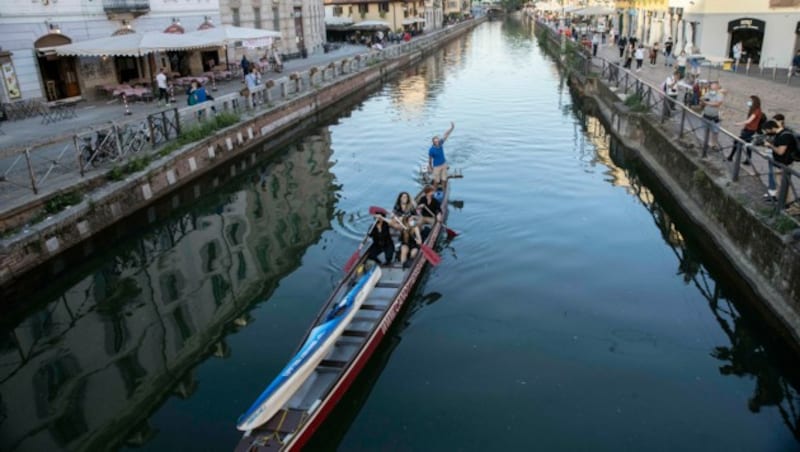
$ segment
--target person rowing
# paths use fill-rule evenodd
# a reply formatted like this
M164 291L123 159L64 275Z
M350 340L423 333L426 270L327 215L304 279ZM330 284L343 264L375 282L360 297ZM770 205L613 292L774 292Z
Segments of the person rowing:
M393 262L394 252L394 243L389 230L389 226L385 218L381 214L376 214L374 225L368 234L372 238L372 243L366 253L369 259L381 264L378 258L383 253L386 261L382 265L389 265Z
M434 197L434 187L430 185L426 185L423 189L423 196L419 199L417 212L421 215L421 222L424 224L433 224L442 221L441 203Z
M451 127L440 137L435 135L432 139L432 145L429 150L429 162L428 169L432 174L434 187L438 190L440 181L442 184L442 188L447 182L447 175L448 165L447 165L444 153L443 146L446 141L455 127L453 122L451 120Z
M415 214L416 206L411 196L408 192L403 191L398 196L392 212L393 216L389 224L396 229L402 230L403 228L402 222L404 218Z

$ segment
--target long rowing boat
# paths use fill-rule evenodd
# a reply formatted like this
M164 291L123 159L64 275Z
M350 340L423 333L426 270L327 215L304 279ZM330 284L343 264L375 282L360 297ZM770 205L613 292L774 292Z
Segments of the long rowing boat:
M299 450L310 438L348 389L386 334L414 288L426 264L425 253L419 252L406 269L397 264L366 270L366 253L360 257L333 291L303 340L297 353L278 376L240 418L236 428L246 431L235 450L241 452ZM432 225L424 245L433 249L444 227L443 223L447 217L447 204L451 183L447 183L440 199L443 220Z

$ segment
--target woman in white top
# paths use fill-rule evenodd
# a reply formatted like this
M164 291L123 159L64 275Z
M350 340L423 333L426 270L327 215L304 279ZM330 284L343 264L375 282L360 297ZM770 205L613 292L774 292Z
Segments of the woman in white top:
M681 78L684 78L686 74L686 69L687 61L686 52L682 50L676 60L678 70L680 74Z
M634 56L636 60L636 71L640 73L641 69L644 57L644 52L645 52L643 44L639 44L635 51Z

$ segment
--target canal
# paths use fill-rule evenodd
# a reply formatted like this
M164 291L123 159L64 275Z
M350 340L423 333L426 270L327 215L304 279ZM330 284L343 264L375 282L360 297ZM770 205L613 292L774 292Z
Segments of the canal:
M452 119L457 126L445 147L451 166L463 169L464 178L452 181L449 226L461 234L440 249L444 263L429 270L392 333L312 443L311 450L678 450L783 451L800 449L800 401L796 357L774 332L747 291L651 178L620 150L597 119L581 111L551 60L539 50L531 29L512 20L485 23L366 97L333 121L270 156L258 151L167 198L41 271L40 283L18 288L14 295L35 307L22 314L5 315L0 323L0 450L232 450L238 438L234 422L288 360L370 223L369 205L391 206L399 190L415 191L431 135L443 133Z

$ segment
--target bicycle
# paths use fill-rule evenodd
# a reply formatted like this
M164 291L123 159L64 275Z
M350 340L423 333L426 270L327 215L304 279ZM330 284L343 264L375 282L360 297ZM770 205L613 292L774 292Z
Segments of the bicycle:
M123 155L129 153L139 153L150 141L150 132L146 123L140 123L136 125L127 125L120 136L120 145Z
M114 137L112 133L107 130L101 130L81 137L80 136L79 152L85 163L95 167L107 161L113 161L117 159L118 155L114 141Z

